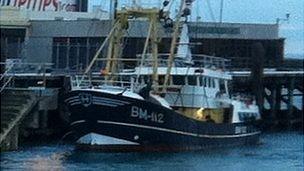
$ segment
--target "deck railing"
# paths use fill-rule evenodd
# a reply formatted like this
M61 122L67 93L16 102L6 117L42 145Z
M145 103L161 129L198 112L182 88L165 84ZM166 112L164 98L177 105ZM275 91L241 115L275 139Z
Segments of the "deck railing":
M199 67L206 67L211 68L213 67L225 70L226 69L230 67L230 60L224 58L206 55L198 55L194 54L190 57L192 57L192 60L190 61L185 60L182 56L177 56L176 54L174 62L175 66L192 65ZM162 54L158 54L158 60L159 66L168 66L168 60L169 54L163 53ZM144 65L153 65L150 63L154 60L152 60L152 55L150 54L146 54L145 59L146 57ZM141 57L141 55L137 55L137 57ZM139 66L139 65L140 64L136 65Z
M8 61L0 63L1 68L5 68L3 69L3 73L0 74L0 79L1 85L0 92L1 92L12 83L12 80L14 80L14 77L24 74L29 74L40 75L45 77L47 70L47 69L51 68L53 64L49 63L30 63L22 62L18 60L8 60Z
M99 75L85 76L79 75L75 75L70 77L71 79L71 85L72 89L75 88L97 88L103 85L112 85L126 88L133 89L133 86L137 85L136 83L129 80L123 81L125 80L120 79L116 80L106 80L104 76Z

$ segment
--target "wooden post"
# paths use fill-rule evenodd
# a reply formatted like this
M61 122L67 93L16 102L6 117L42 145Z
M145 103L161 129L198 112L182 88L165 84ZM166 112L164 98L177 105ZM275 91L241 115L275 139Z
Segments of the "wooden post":
M17 54L19 58L21 55L21 39L19 36L17 39Z
M86 38L86 55L84 65L84 69L86 69L88 67L89 63L90 49L90 45L89 38Z
M66 55L66 67L64 67L68 70L70 66L69 67L70 63L70 60L69 62L70 56L70 38L67 38L67 42Z
M276 119L280 118L278 116L280 112L281 108L281 94L282 88L281 84L280 84L276 86L276 95L275 95L276 97L275 102L276 100L275 108L276 114L275 112L276 118Z
M287 113L287 117L286 117L289 127L290 125L290 120L293 114L293 95L294 85L295 81L294 78L291 78L288 84L288 98L287 111L288 109Z
M257 103L257 104L259 107L260 113L262 114L264 104L263 91L264 93L263 78L263 67L265 51L263 46L262 43L258 42L258 43L253 44L252 51L252 58L251 75L252 89L256 99Z
M78 72L80 69L79 65L80 59L80 43L77 43L76 48L77 48L76 61L76 71Z
M56 69L59 69L59 65L60 67L59 62L59 51L60 45L57 41L56 46L56 61L55 66L56 64Z
M302 135L304 132L304 123L303 125L304 116L303 118L304 113L303 115L304 107L304 95L303 88L301 89L302 91L301 90L302 96L302 108L301 117L300 117L302 122L301 127Z
M277 94L278 89L274 86L276 85L272 85L271 88L271 102L270 100L271 105L270 103L271 109L271 113L270 118L272 121L276 120L277 108L276 109L277 103L280 103L277 101L277 97L278 93Z
M40 123L38 124L41 126L38 126L42 129L46 129L48 126L48 111L46 110L43 110L39 111L39 116L40 114L39 118L40 122L39 120Z
M10 135L11 133L9 140L10 138L10 145L9 150L16 150L18 149L18 145L19 141L18 143L19 137L19 129L17 124L13 129L12 128Z
M4 48L5 46L4 50L5 48L4 53L5 59L10 58L9 53L8 55L9 50L8 45L8 37L3 38L5 39L5 44ZM4 62L5 62L5 61L4 60Z

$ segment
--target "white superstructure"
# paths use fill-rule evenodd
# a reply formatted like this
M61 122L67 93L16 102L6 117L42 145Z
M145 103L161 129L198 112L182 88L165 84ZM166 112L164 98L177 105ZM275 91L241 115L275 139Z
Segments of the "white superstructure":
M143 52L139 57L142 58L133 60L139 62L137 66L133 69L124 70L120 71L118 67L118 61L132 61L132 59L117 58L121 51L121 47L118 38L112 40L110 34L116 35L116 37L122 38L122 30L125 28L123 24L128 21L121 20L122 25L118 23L114 25L109 35L94 57L89 66L84 73L88 75L91 68L98 59L99 53L104 46L106 41L111 40L110 47L114 47L107 56L107 63L105 69L100 72L105 78L101 84L108 85L108 87L104 87L97 86L97 88L104 89L101 91L117 92L112 88L119 86L127 88L127 90L122 89L120 94L125 95L124 93L129 91L139 95L144 99L153 103L155 102L178 112L182 115L202 121L212 121L218 123L235 123L260 118L258 109L252 99L248 98L231 98L228 87L228 82L232 77L225 70L228 61L222 58L204 55L195 55L191 53L187 21L187 17L190 13L190 7L193 0L183 1L186 5L182 6L175 23L170 54L159 54L157 47L157 29L154 18L157 13L153 13L148 35L145 44ZM83 76L79 83L83 82ZM124 17L125 12L120 14ZM164 21L169 18L163 17ZM131 9L130 14L134 14ZM149 47L153 50L148 51Z

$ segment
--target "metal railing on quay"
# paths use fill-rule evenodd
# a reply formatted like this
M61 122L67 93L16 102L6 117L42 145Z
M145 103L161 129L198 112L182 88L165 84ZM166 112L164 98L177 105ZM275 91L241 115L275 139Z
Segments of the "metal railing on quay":
M6 88L9 86L12 87L14 87L14 85L10 85L12 81L16 76L27 75L33 75L35 76L40 75L44 77L46 76L47 71L51 69L53 64L51 63L34 63L22 62L18 59L10 59L5 62L0 62L0 63L1 68L4 68L0 78L1 84L0 92L1 92Z

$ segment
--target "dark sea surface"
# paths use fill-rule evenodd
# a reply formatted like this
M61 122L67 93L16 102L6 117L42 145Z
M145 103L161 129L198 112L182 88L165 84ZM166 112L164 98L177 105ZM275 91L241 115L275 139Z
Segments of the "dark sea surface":
M293 170L302 171L304 167L303 160L304 155L303 148L304 135L297 132L286 132L282 133L264 133L261 138L261 143L258 145L229 148L213 149L199 151L168 153L108 153L86 152L75 151L73 145L44 144L45 145L28 145L21 147L19 151L1 153L1 170L167 170L181 171L186 170L240 170L245 171L250 170L254 171L261 170L284 170L288 171Z

